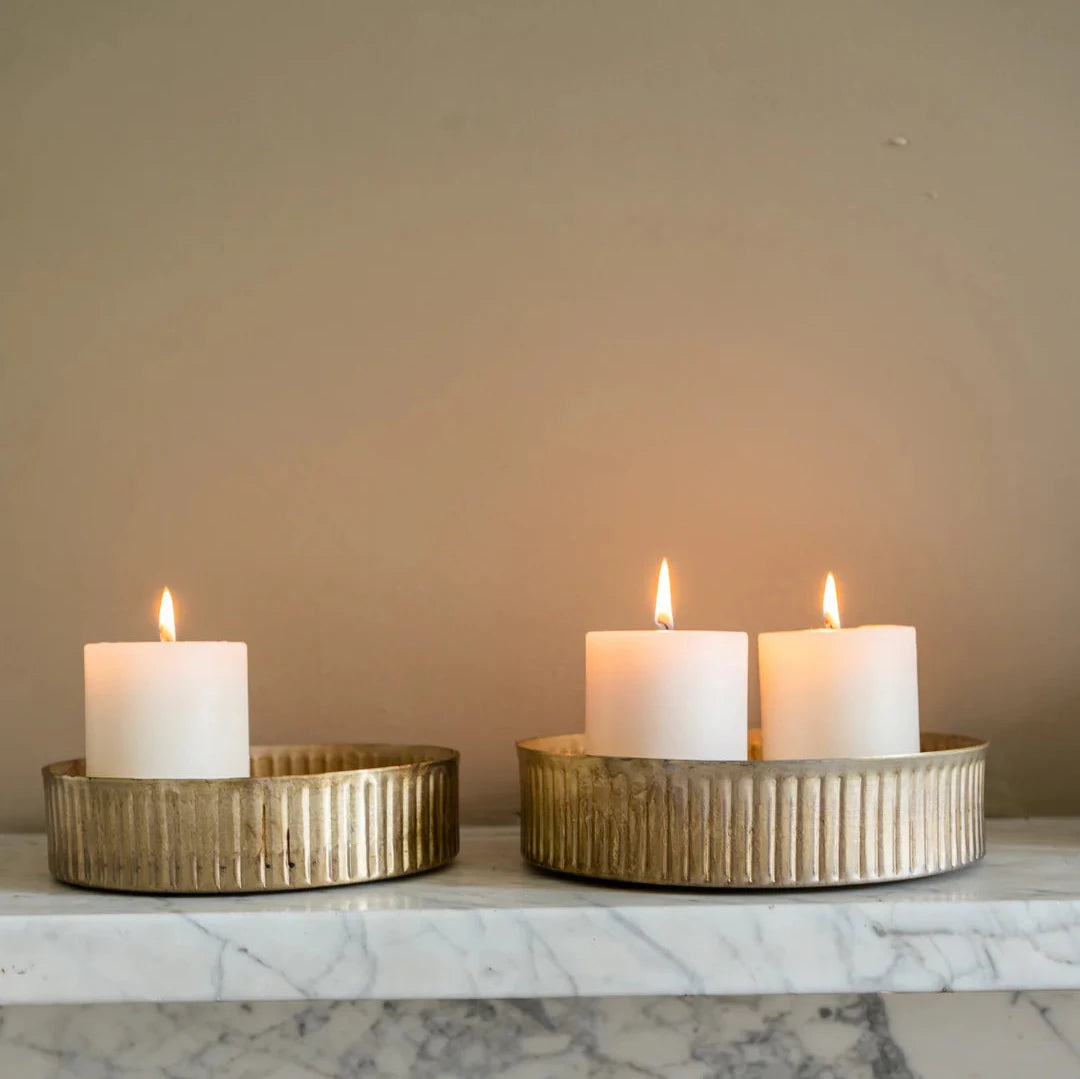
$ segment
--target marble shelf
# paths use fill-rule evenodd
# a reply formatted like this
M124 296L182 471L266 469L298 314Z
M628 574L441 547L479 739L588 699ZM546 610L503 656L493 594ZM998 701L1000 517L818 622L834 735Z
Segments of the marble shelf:
M1080 819L988 822L988 856L978 865L945 876L909 883L834 890L763 893L683 892L597 885L532 871L518 857L516 828L465 829L459 861L445 870L404 880L310 892L234 897L150 897L95 893L59 885L48 876L42 836L0 835L0 1004L207 1001L492 998L908 992L1080 988Z

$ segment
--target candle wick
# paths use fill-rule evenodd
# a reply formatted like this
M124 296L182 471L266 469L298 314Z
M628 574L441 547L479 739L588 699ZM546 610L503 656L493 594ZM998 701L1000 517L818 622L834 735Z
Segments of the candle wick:
M831 614L826 613L824 618L825 628L831 630L837 630L841 628L839 623Z
M665 617L656 619L656 624L658 628L664 631L670 631L674 628L672 623Z

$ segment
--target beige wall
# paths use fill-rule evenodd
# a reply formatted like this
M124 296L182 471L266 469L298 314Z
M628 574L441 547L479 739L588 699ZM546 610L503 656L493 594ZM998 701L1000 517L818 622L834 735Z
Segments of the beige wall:
M1078 359L1080 8L1069 0L774 3L144 3L6 2L0 10L0 491L0 724L0 827L40 826L39 765L81 751L82 642L152 637L157 589L174 587L184 636L248 640L256 739L436 739L464 751L464 807L474 820L516 807L515 738L581 726L585 628L648 626L657 560L671 557L681 626L762 629L814 625L824 570L837 571L849 621L901 621L919 626L924 724L992 736L991 808L998 813L1076 813L1080 637Z

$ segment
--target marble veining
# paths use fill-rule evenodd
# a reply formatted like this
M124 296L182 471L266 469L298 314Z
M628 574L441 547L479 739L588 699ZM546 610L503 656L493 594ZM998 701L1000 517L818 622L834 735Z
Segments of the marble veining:
M683 997L437 1001L131 1005L11 1007L0 1010L0 1075L28 1079L412 1079L783 1079L1008 1079L1022 1074L1057 1079L1080 1075L1080 993L963 994L945 997L861 995L739 998Z
M670 891L603 885L548 876L522 864L513 829L466 829L458 862L432 874L376 884L277 895L162 897L104 894L68 888L48 878L42 837L0 836L0 1003L98 1003L121 1001L210 1001L582 997L633 995L851 993L910 991L1080 988L1080 820L988 822L989 853L982 863L949 875L898 884L824 891L757 893Z

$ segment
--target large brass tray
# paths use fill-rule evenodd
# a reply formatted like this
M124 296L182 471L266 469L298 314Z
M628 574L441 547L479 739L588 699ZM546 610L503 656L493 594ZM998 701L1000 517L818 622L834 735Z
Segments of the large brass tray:
M518 743L522 800L521 844L524 857L534 865L569 874L642 884L715 888L800 888L871 883L920 877L960 868L984 854L984 779L987 742L961 735L924 733L919 754L869 759L715 762L603 757L584 754L581 734L536 738ZM760 755L752 741L751 757Z

